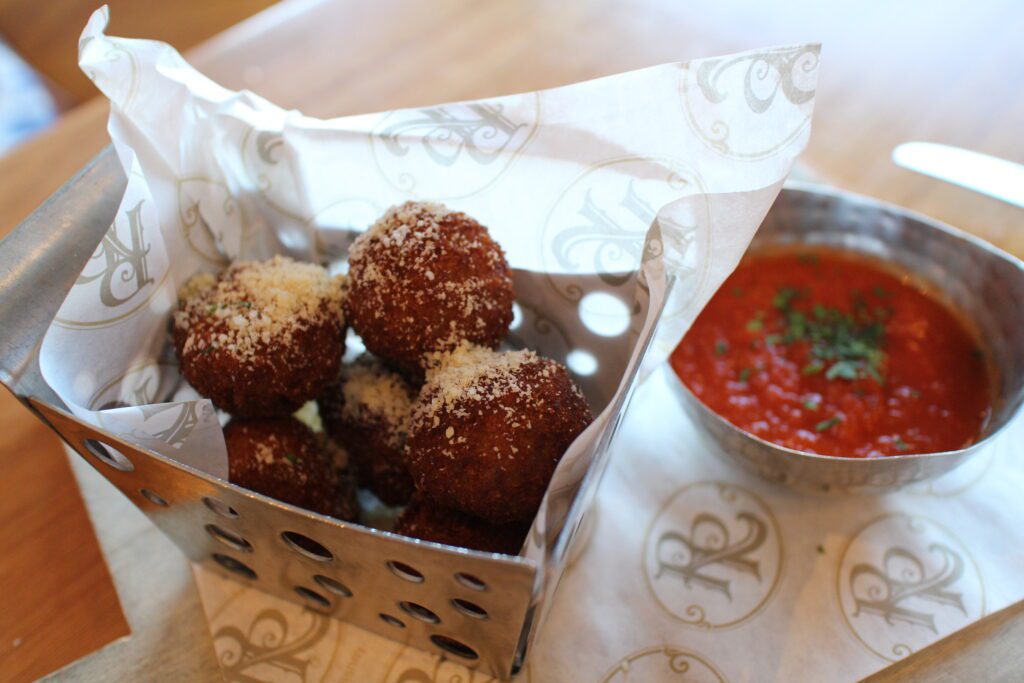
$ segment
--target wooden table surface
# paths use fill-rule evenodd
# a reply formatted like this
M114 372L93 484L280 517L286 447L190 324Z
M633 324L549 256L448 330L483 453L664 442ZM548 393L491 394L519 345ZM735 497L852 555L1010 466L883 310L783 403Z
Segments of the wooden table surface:
M908 139L946 142L1024 162L1024 40L1024 5L1008 0L966 4L961 2L838 4L801 0L768 3L648 1L626 2L503 2L384 0L378 2L287 0L191 50L188 57L207 74L230 88L249 88L279 104L324 117L539 89L658 63L770 45L812 40L824 43L813 135L801 162L831 184L907 206L970 231L1019 256L1024 256L1024 211L897 168L890 161L891 147ZM67 668L57 676L78 680L133 680L151 678L156 670L170 680L216 680L218 672L187 563L162 536L113 489L87 467L75 461L74 468L135 635ZM70 112L54 128L0 161L0 236L10 230L105 144L106 102L97 99ZM1017 605L949 638L882 673L877 680L964 680L984 671L988 680L1009 680L1024 667L1024 607Z

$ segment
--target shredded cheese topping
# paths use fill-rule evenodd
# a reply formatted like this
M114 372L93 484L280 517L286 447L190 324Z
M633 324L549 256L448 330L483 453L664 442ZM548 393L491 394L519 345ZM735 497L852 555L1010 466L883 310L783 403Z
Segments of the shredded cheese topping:
M295 331L333 321L343 327L342 301L344 294L344 280L342 276L330 277L325 269L315 264L298 262L286 257L277 256L266 262L241 262L232 265L218 277L206 273L195 276L179 290L179 309L175 315L175 326L188 332L182 353L207 352L214 349L223 350L241 360L251 359L274 343L290 345ZM203 328L212 327L212 334Z

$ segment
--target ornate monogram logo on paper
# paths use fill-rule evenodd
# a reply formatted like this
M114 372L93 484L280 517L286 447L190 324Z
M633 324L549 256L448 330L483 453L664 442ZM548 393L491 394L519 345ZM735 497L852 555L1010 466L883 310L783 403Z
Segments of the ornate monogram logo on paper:
M175 385L181 381L176 362L151 362L131 369L111 379L95 390L84 404L89 410L98 411L151 404L165 399Z
M169 270L167 256L161 240L151 240L147 235L147 230L156 220L152 202L140 198L118 214L87 263L75 283L63 308L75 311L76 318L58 314L55 322L61 326L87 328L103 327L123 320L145 306L159 290Z
M704 143L727 157L755 159L771 156L799 137L809 127L814 97L820 46L812 45L779 49L725 58L698 60L683 68L680 89L687 121L694 132ZM794 117L794 109L804 115Z
M844 619L858 640L877 655L891 661L902 658L980 618L984 613L984 586L979 572L966 547L944 527L926 518L901 514L883 516L870 523L856 535L842 555L838 577L838 596Z
M545 270L557 273L601 273L606 284L613 287L624 286L644 259L647 234L659 208L682 196L702 192L699 175L680 160L668 157L647 157L633 156L606 160L592 166L573 180L559 196L547 217L542 245ZM673 239L684 255L679 264L681 273L685 275L688 264L694 269L706 264L707 240L699 239L696 226L672 225L662 228L674 230ZM552 283L560 295L570 300L579 300L583 293L580 288Z
M180 225L187 243L194 252L213 264L225 265L239 253L244 235L245 225L240 207L225 182L205 177L186 177L177 180L177 194Z
M317 656L318 646L332 628L332 621L327 617L309 610L289 610L288 616L276 609L266 608L257 613L245 628L233 624L221 626L214 631L213 638L218 659L225 680L250 682L283 680L316 681L323 679L330 663Z
M681 648L665 645L642 650L625 657L603 676L600 683L646 683L658 681L673 681L679 683L725 683L726 679L709 661L694 652Z
M540 93L515 98L454 104L421 109L395 111L383 115L373 128L370 140L375 161L381 174L391 186L403 193L438 200L449 200L473 195L497 180L532 140L540 121Z
M769 508L752 492L739 486L718 482L703 482L686 486L668 500L654 519L645 537L644 572L649 587L659 604L673 616L690 625L709 629L729 627L748 619L766 604L777 586L782 564L782 541L778 524Z

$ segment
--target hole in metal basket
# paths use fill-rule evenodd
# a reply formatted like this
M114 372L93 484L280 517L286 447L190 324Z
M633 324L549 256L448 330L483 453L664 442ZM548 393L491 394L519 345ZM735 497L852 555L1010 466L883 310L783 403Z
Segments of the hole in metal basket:
M331 593L339 596L348 598L353 596L352 591L346 586L338 581L326 576L318 574L314 576L314 581Z
M138 491L142 496L155 505L162 507L168 507L169 503L157 493L147 488L143 488Z
M425 580L421 572L410 566L404 563L396 561L387 561L388 568L398 577L414 583L421 583Z
M217 514L226 518L233 519L237 518L239 515L235 509L221 501L211 497L204 497L203 502L208 509Z
M399 628L405 628L405 624L399 619L391 615L384 613L378 613L381 620L390 625Z
M513 319L509 328L511 330L516 330L522 325L523 317L522 309L518 302L513 302L512 306L513 314Z
M204 528L209 534L213 538L236 550L244 552L253 552L252 544L244 538L232 532L212 524L207 524Z
M327 598L317 592L302 586L295 586L294 591L312 605L318 607L325 609L330 608L331 604Z
M430 639L435 645L448 652L463 658L473 660L478 659L479 656L475 650L461 642L446 636L440 635L431 635Z
M485 609L478 605L466 600L456 598L451 600L451 603L456 610L466 615L477 619L484 620L489 619L489 614Z
M286 531L281 534L282 538L291 549L304 556L317 561L324 562L329 562L333 560L334 556L328 549L318 542L298 532Z
M118 450L108 445L93 439L84 439L83 446L87 451L106 464L118 470L125 472L131 472L135 469L131 461Z
M258 577L255 571L243 563L229 556L218 553L214 553L212 557L221 567L251 580L256 580Z
M586 328L596 335L607 337L616 337L624 333L629 327L631 320L629 307L624 301L607 292L591 292L583 297L579 304L579 316Z
M574 349L568 353L565 361L570 370L576 374L582 376L589 376L594 374L598 368L598 363L597 359L593 354L581 349Z
M441 621L439 616L431 610L417 603L406 601L398 602L398 605L402 610L411 616L427 623L437 624Z
M485 582L473 575L466 573L459 572L454 575L455 580L462 585L473 590L479 591L483 591L487 590L487 585Z

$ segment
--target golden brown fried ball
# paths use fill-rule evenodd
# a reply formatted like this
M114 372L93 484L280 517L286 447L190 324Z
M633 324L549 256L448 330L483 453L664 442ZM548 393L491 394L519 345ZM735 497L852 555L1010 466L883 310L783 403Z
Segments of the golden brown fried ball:
M394 532L409 537L480 551L518 555L527 536L530 526L530 522L516 522L509 524L495 524L439 506L417 495L395 522Z
M344 520L354 520L358 513L353 480L347 472L344 452L330 445L324 438L293 417L253 420L232 419L224 429L229 465L229 481L250 490L305 509Z
M435 503L500 524L534 517L556 466L566 449L593 419L587 403L563 366L527 350L501 353L463 343L455 352L438 356L439 366L430 370L414 410L406 446L407 461L417 489Z
M278 256L266 262L243 262L232 265L218 277L205 273L190 280L179 294L179 307L173 322L173 339L182 374L200 394L211 399L217 407L237 417L282 417L290 414L307 401L313 399L337 377L344 348L345 325L342 310L343 280L330 277L323 267Z
M500 246L491 239L486 228L463 213L450 211L440 204L409 202L393 207L365 233L357 238L350 251L349 294L345 304L346 316L370 352L418 380L423 374L421 363L426 353L451 349L463 340L495 349L506 336L512 320L513 287L510 267Z
M385 505L396 506L406 504L413 491L413 483L406 464L403 450L416 393L400 375L384 367L381 362L368 354L364 354L351 364L343 365L339 382L318 401L325 431L351 454L360 485L372 491Z

